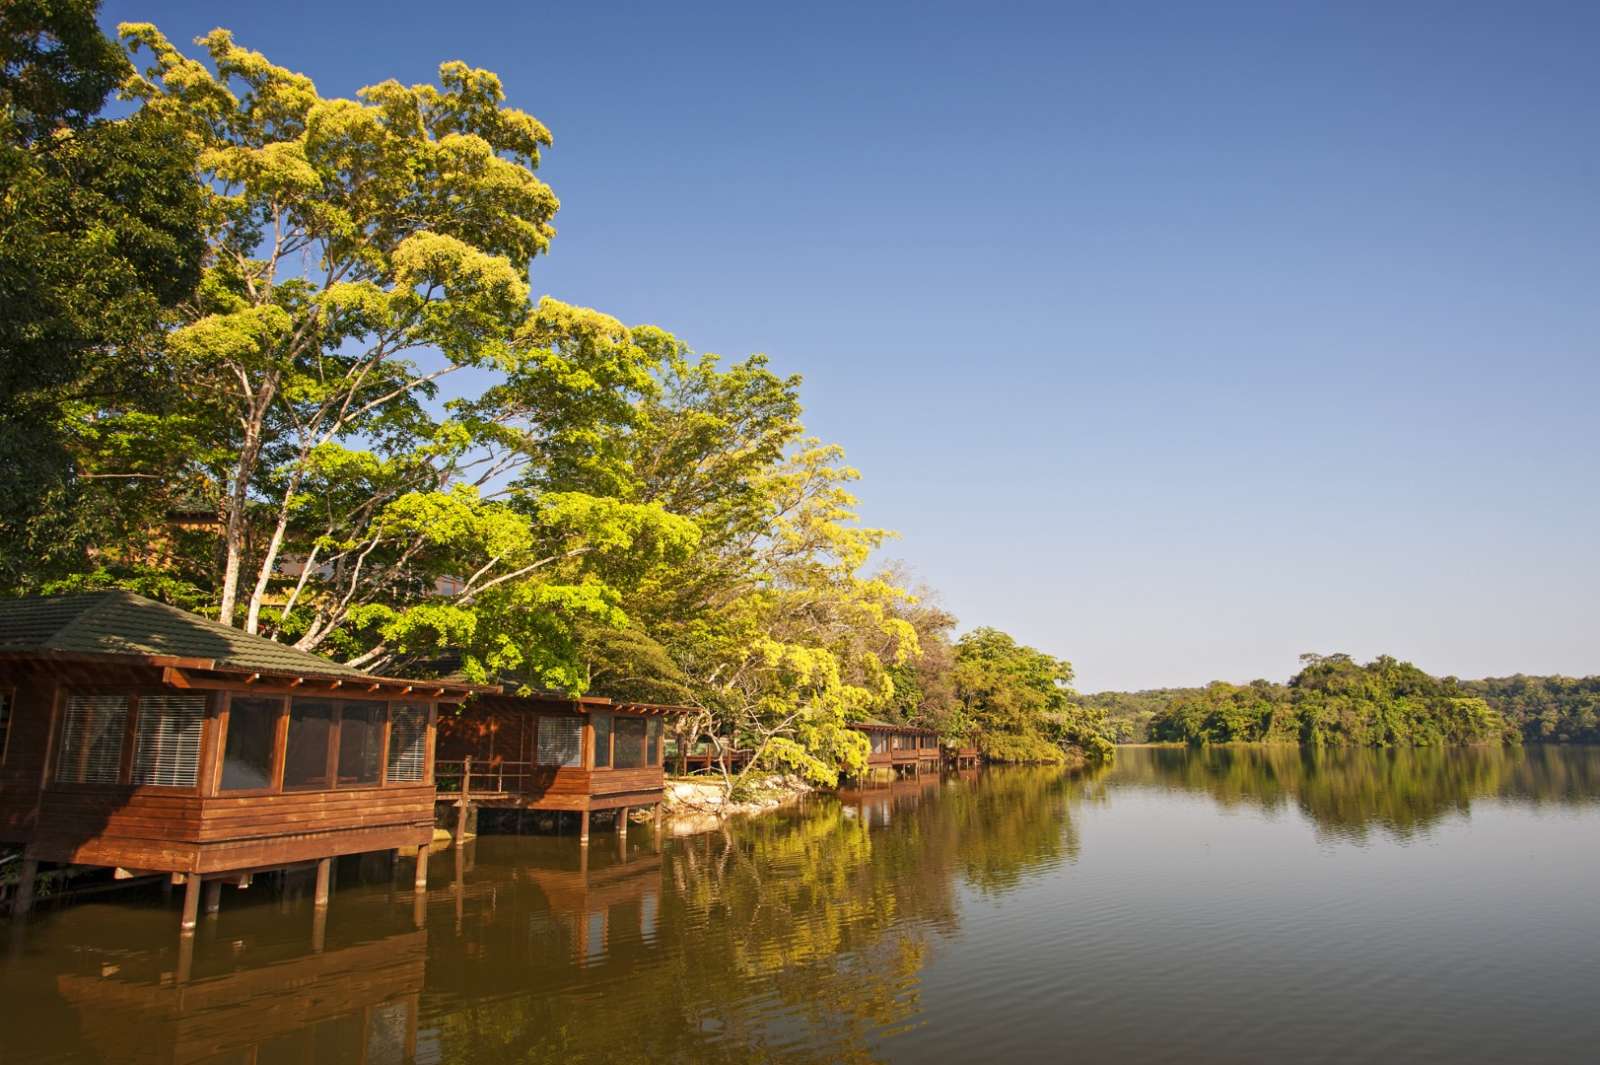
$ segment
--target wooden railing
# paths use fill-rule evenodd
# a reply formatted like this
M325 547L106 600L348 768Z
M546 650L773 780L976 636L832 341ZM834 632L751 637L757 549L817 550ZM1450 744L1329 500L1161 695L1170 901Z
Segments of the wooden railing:
M436 760L435 765L435 785L440 797L483 797L521 793L529 790L530 779L539 767L531 762L489 761L469 757L458 760Z

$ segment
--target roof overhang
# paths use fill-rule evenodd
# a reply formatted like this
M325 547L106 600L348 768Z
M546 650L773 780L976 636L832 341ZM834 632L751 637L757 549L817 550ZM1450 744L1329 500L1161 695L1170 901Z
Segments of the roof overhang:
M177 663L163 666L163 680L177 688L282 691L305 695L337 693L381 697L430 699L455 702L462 701L471 695L487 693L496 690L487 686L434 680L385 677L360 674L328 674L249 671L215 664Z
M680 705L616 701L606 697L586 695L576 697L552 693L534 693L522 695L496 688L488 697L488 702L509 709L534 711L542 709L581 714L591 714L597 712L617 713L633 716L669 716L696 713L700 708Z

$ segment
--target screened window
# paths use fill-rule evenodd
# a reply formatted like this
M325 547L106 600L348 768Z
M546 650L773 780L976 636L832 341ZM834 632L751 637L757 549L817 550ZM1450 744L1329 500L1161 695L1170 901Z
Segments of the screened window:
M394 703L392 709L387 778L390 782L420 782L423 778L426 757L427 707L419 704Z
M886 753L889 749L889 734L880 732L873 732L868 734L872 753Z
M540 765L570 766L581 766L582 718L570 717L538 717L537 736L537 760Z
M338 785L343 786L379 784L383 752L383 733L386 714L386 704L381 702L346 702L341 709L338 751Z
M642 717L615 717L613 722L614 742L614 766L619 769L638 768L644 766L646 721Z
M277 699L234 697L230 701L220 788L224 790L246 790L270 788L273 784L272 775L277 723L282 703Z
M141 696L137 709L132 778L133 784L181 787L195 787L197 783L201 737L206 710L207 696L200 694Z
M612 716L603 714L598 714L591 717L594 729L594 738L595 750L594 765L598 768L605 768L611 766L611 735Z
M647 724L647 742L646 765L653 766L660 764L661 749L662 723L661 718L649 718Z
M128 697L115 695L74 695L67 698L61 738L61 746L56 775L57 780L68 783L116 783L120 781L121 762L129 704Z
M329 788L329 756L333 732L334 706L331 702L309 699L293 699L290 709L283 782L285 788Z

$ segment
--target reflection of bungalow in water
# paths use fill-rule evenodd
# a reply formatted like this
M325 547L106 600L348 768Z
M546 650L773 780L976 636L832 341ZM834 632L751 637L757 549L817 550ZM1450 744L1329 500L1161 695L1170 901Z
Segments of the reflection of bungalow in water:
M874 720L852 723L850 727L866 735L871 745L868 761L868 774L887 772L897 774L917 774L938 768L943 756L937 734L929 729Z
M581 967L613 952L621 939L640 941L655 937L661 893L662 857L658 854L643 854L610 865L591 867L586 861L581 869L530 869L525 872L547 898L553 918L565 925L572 938L574 956Z
M617 824L624 831L629 810L660 805L664 794L663 718L688 708L652 704L618 703L601 697L521 696L498 694L479 697L465 712L441 719L437 776L441 802L451 801L464 810L453 796L466 790L474 804L491 807L577 813L580 839L587 843L591 813L616 810Z
M530 940L540 943L542 965L567 960L584 969L604 959L615 960L625 944L640 945L656 937L662 891L663 859L659 850L640 848L619 837L616 848L537 848L557 841L524 837L514 855L539 854L532 864L519 857L513 865L496 865L486 877L477 877L476 856L490 841L480 839L454 851L454 881L428 891L428 905L447 904L453 908L456 932L475 942L469 953L479 958L508 949L522 951ZM491 966L446 975L446 981L474 979L495 968ZM495 934L495 928L514 928L523 936ZM525 956L516 965L530 964Z
M184 927L193 928L203 879L214 909L223 879L245 883L252 874L305 862L318 862L318 899L325 902L331 857L399 848L417 852L421 882L432 836L434 793L431 771L437 706L465 699L471 686L371 676L127 592L0 601L0 840L25 846L15 910L27 912L38 862L73 863L185 878Z
M138 1063L327 1062L360 1062L370 1065L401 1065L418 1060L418 1009L425 976L427 933L418 931L190 982L134 981L111 964L103 974L68 973L57 976L57 993L77 1011L82 1042L108 1059Z
M941 779L938 773L886 780L875 783L869 779L851 787L842 788L836 793L847 818L858 818L875 827L886 826L893 820L894 810L915 806L941 787Z

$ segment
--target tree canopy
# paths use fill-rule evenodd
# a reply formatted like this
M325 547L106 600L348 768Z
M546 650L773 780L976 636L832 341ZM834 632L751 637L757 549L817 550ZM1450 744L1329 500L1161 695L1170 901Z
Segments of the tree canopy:
M726 361L664 331L535 293L530 275L554 238L559 198L537 173L552 132L510 102L494 73L445 61L433 83L379 82L342 99L214 29L192 54L146 23L119 26L120 45L99 32L91 0L26 0L0 12L4 51L0 295L14 309L0 328L6 418L0 441L12 469L1 500L0 584L11 594L119 585L355 666L690 705L679 739L754 750L753 772L787 771L824 784L862 768L868 744L849 724L872 716L932 726L949 739L981 738L994 758L1060 761L1071 746L1108 753L1098 718L1071 701L1069 665L987 629L955 641L955 620L902 571L878 563L891 534L858 521L857 474L838 447L805 432L798 376L778 375L761 355ZM126 106L118 119L100 113L113 90Z

